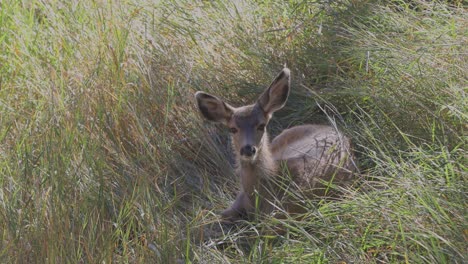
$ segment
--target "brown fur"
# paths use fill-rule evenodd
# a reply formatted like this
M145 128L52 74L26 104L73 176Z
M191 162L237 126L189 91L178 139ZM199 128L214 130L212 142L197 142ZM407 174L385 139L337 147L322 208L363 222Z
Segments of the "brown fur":
M285 189L291 188L296 192L300 192L307 197L322 196L329 194L327 182L342 185L352 180L354 168L350 146L350 140L334 128L330 126L318 125L306 125L298 126L285 130L270 143L266 130L266 126L273 113L283 107L288 97L290 86L290 75L289 70L285 68L259 98L255 104L236 108L231 106L214 96L201 92L195 93L199 109L206 119L224 124L233 132L232 141L239 167L238 172L241 182L241 190L232 206L221 213L222 217L227 221L233 221L253 215L257 212L270 213L277 207L282 208L291 213L298 213L303 211L301 201L292 197ZM241 150L246 146L252 146L255 150L254 154L250 156L243 154Z

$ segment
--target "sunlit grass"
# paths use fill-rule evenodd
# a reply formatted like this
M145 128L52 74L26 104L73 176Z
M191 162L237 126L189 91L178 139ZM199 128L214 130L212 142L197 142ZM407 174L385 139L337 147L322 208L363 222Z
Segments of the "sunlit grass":
M441 2L414 1L410 4L403 1L337 1L332 4L297 1L268 3L218 1L203 3L184 1L155 2L149 1L10 1L0 4L0 262L79 263L125 262L149 263L332 263L340 261L362 263L463 263L466 258L466 178L466 158L468 43L466 9L456 1L451 5ZM194 108L193 92L202 90L219 95L235 105L251 102L286 62L293 75L293 90L286 108L276 115L269 128L274 135L287 126L305 123L336 122L353 140L361 171L357 182L340 201L310 201L309 212L303 220L267 218L263 221L247 223L239 229L223 230L216 221L216 213L228 206L235 197L237 185L226 133L218 127L203 123ZM277 238L262 231L278 225L287 226L288 233Z

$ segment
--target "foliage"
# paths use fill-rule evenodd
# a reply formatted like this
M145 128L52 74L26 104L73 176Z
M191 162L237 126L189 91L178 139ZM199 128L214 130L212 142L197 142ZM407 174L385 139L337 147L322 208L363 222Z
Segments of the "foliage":
M466 221L467 161L466 157L468 44L466 7L459 1L208 1L5 1L0 4L0 204L0 262L55 262L258 263L321 263L352 262L463 263L466 258L467 225ZM225 133L217 127L203 123L195 110L193 96L195 91L202 90L219 95L235 105L251 102L286 63L293 73L293 92L285 109L276 115L269 129L275 134L288 126L305 123L336 123L353 139L361 169L359 182L339 201L310 202L310 213L301 221L290 219L280 221L289 228L286 235L274 239L258 231L276 224L280 220L268 219L260 223L249 223L240 230L232 230L217 238L206 232L205 225L216 225L215 215L234 199L236 182Z

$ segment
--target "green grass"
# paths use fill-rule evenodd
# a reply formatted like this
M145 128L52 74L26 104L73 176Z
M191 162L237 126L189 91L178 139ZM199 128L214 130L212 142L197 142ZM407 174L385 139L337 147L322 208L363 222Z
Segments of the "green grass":
M336 1L332 4L302 1L214 1L210 2L168 1L131 1L2 1L0 10L0 262L5 263L297 263L464 263L468 257L466 133L467 129L468 15L461 1ZM293 90L286 108L276 114L269 128L274 134L291 125L334 122L352 138L360 166L360 179L340 201L309 201L309 214L301 221L268 219L220 234L215 215L233 201L237 182L231 163L226 133L217 127L203 123L195 108L193 93L202 90L219 95L235 105L251 102L285 64L292 69ZM279 220L289 231L284 237L274 239L259 230L277 225Z

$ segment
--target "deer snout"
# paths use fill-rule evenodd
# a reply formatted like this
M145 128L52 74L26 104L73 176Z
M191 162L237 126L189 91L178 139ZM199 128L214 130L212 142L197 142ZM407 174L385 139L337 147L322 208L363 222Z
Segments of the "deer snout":
M255 155L256 151L257 151L256 147L249 145L245 145L247 146L242 147L240 151L240 154L243 156L251 157L251 156Z

